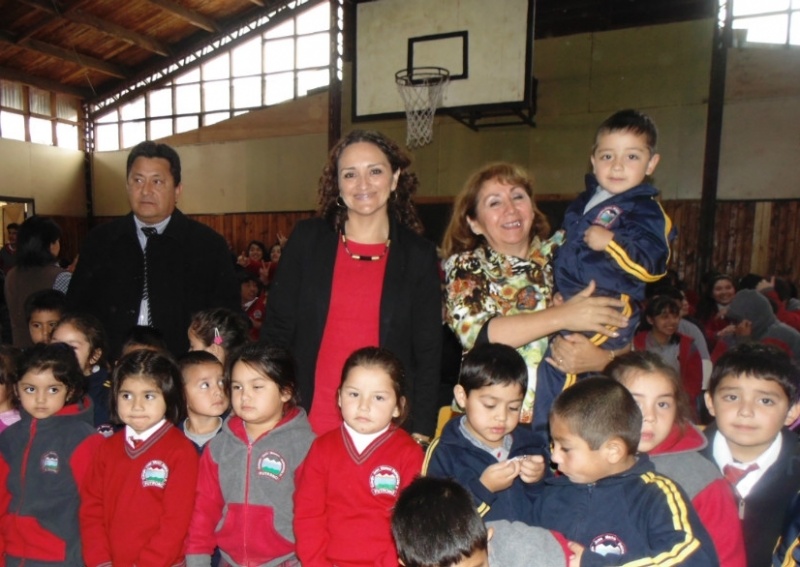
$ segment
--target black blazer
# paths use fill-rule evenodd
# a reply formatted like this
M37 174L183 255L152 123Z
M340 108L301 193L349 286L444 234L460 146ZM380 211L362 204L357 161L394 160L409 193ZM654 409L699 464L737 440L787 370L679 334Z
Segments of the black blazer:
M441 292L436 252L434 244L393 221L390 230L391 247L388 255L380 306L380 345L394 353L403 364L406 375L406 391L411 413L404 427L410 431L430 435L435 431L441 358ZM333 273L339 237L328 222L318 217L297 223L282 254L275 277L270 287L266 312L261 332L262 340L289 348L295 357L300 404L309 411L313 398L317 357L326 323L332 290ZM353 307L358 308L358 298L353 297Z
M152 237L148 240L150 305L154 326L162 332L169 349L176 356L188 350L187 332L191 317L196 311L216 307L224 307L241 311L239 287L235 278L233 264L224 239L209 227L188 218L176 209L163 233ZM99 226L92 230L83 243L75 272L71 280L67 296L68 308L93 314L103 323L108 339L111 357L118 357L125 336L137 322L143 287L143 252L137 238L133 214Z

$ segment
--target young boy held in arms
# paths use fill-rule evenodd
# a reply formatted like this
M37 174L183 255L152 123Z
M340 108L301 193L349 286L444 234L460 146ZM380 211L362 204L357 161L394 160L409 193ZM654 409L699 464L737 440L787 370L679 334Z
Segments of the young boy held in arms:
M702 453L718 465L737 493L747 556L747 564L751 566L770 565L772 554L787 515L789 503L800 488L800 444L795 433L787 429L800 415L800 370L783 350L774 346L753 343L741 345L725 353L715 365L705 397L706 405L716 421L705 430L710 444Z
M634 561L641 565L714 567L719 565L714 546L686 495L673 481L656 473L646 454L637 455L643 417L633 397L622 385L606 377L586 378L564 391L555 401L550 413L550 428L552 439L552 462L558 466L559 476L547 480L544 489L534 502L532 523L564 534L570 541L569 547L574 553L569 565L586 567L627 564Z
M400 565L407 567L508 567L548 567L567 566L569 553L564 537L547 530L504 520L484 524L473 505L471 496L462 486L453 480L421 477L413 481L401 494L394 508L392 520L392 531L397 548Z
M517 427L528 378L525 361L513 347L497 343L484 343L472 349L464 358L461 368L459 382L454 388L455 399L465 413L462 417L450 420L439 437L429 447L423 467L423 475L453 478L470 491L479 513L487 520L526 521L530 513L532 498L536 489L533 485L544 476L544 440L532 433L529 427Z
M598 127L591 158L594 173L586 176L586 190L569 207L564 217L565 242L556 255L554 263L555 286L564 300L568 300L593 282L597 285L593 295L617 297L627 303L622 313L632 319L627 327L618 329L611 338L599 332L589 339L608 352L611 360L618 351L625 352L636 331L639 315L638 304L645 299L645 285L663 278L670 253L670 241L676 236L671 221L656 200L658 189L644 182L655 170L660 158L656 152L657 128L649 116L631 109L619 111L607 119ZM576 376L567 372L548 349L547 361L538 367L534 420L538 429L546 427L548 410L557 394L576 381Z

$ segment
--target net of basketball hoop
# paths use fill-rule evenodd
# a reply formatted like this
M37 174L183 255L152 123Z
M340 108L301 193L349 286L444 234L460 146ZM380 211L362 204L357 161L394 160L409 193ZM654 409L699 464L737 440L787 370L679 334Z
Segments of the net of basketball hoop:
M433 139L433 126L436 109L441 103L449 82L449 70L439 67L418 67L414 68L403 69L394 74L398 90L403 100L407 119L407 147L412 148L418 148L431 143Z

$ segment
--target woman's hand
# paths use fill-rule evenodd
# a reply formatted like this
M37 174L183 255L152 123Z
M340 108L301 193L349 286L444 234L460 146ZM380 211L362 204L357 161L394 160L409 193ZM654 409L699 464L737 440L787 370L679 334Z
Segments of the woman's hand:
M579 374L587 372L602 372L611 360L609 351L597 347L585 336L581 334L570 334L562 336L557 336L552 343L552 357L546 358L548 362L562 372L573 374ZM614 353L619 354L628 351L629 346Z
M564 323L563 330L582 332L593 332L613 337L619 336L614 328L627 327L628 319L619 311L624 307L624 303L618 299L607 297L591 297L595 289L595 282L591 281L587 287L562 305L556 308L563 311L562 316Z
M247 266L249 262L249 260L247 256L244 251L238 256L237 260L237 264L243 267Z

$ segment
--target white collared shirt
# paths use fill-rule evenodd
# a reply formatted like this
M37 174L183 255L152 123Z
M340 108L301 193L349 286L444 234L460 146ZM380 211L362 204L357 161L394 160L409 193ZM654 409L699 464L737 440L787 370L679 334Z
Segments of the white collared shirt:
M743 469L753 464L758 464L758 469L752 471L745 476L737 484L735 488L742 498L746 498L749 493L766 472L778 459L782 446L782 434L779 433L776 438L767 450L762 453L756 460L746 463L742 463L735 461L731 453L725 437L718 431L715 435L712 448L714 459L721 471L727 465L731 465Z
M377 438L388 430L391 425L391 423L381 430L375 433L369 434L363 434L356 431L346 423L343 424L352 441L358 453L361 454L365 448L366 448Z
M126 442L133 448L133 443L131 439L134 438L143 441L147 441L159 428L163 426L167 419L163 418L159 422L140 434L135 432L130 426L125 425L125 434Z

